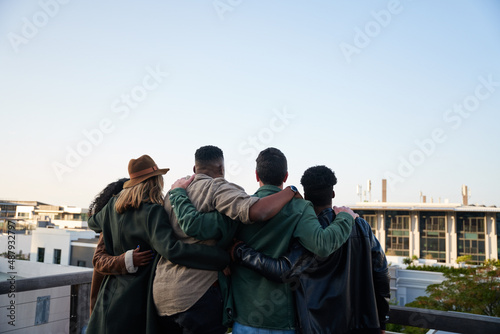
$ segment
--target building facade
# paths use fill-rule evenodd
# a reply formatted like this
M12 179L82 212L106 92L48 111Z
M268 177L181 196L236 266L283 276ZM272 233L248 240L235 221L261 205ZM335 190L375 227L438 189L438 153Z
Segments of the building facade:
M374 233L380 242L387 255L409 257L416 256L423 259L433 259L443 263L454 263L459 256L470 255L474 263L481 263L489 259L498 259L500 255L498 231L500 227L500 208L458 204L426 203L398 203L376 202L361 202L351 208L362 216L371 226Z
M98 241L96 233L91 230L78 230L51 228L38 228L32 231L32 235L30 257L30 261L35 262L39 262L48 264L73 265L83 267L92 267L92 256ZM81 252L81 247L88 252Z
M27 228L27 226L38 226L44 223L49 223L64 228L87 228L87 209L70 206L61 206L51 205L36 201L0 201L0 222L10 221L16 223L19 228Z

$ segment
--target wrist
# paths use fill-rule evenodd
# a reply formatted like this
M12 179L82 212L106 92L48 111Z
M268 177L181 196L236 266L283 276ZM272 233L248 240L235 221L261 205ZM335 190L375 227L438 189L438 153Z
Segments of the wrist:
M293 194L294 197L295 195L298 191L298 190L295 186L291 185L286 188L290 189Z
M169 191L169 197L180 195L184 195L187 196L187 193L185 189L180 187L176 187L178 188L174 188Z

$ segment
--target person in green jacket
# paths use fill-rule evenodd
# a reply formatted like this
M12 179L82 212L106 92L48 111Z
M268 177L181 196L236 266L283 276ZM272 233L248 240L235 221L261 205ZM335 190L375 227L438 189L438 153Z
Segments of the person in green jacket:
M325 257L337 250L349 237L356 214L347 207L334 207L337 214L335 220L325 230L321 227L311 202L295 198L289 202L270 220L249 225L239 225L236 238L243 241L253 248L269 256L276 258L286 253L292 241L296 239L307 249L318 256ZM232 329L234 334L245 333L259 333L262 329L266 333L295 333L295 312L293 295L289 284L272 282L252 270L235 264L231 269L231 287L232 299L227 305L232 304L232 316L235 321ZM288 176L286 156L276 148L268 148L261 152L257 159L256 174L260 187L256 193L256 197L263 198L281 191ZM201 213L196 214L196 210L181 191L172 191L170 199L180 226L185 233L201 240L210 237L206 232L210 230L216 233L219 228L209 226ZM196 231L201 231L205 235L192 233ZM217 226L221 227L222 222Z
M191 267L207 270L221 270L229 264L229 254L220 248L201 244L186 244L176 238L168 220L168 216L163 207L163 176L169 169L159 169L153 159L146 154L136 159L130 160L128 167L130 178L125 184L118 197L112 198L100 212L90 218L88 222L89 227L97 232L102 233L107 253L111 255L119 255L138 246L143 250L153 250L160 255L174 262ZM152 286L155 263L140 267L136 273L124 275L110 275L105 278L98 295L87 329L87 333L136 333L155 332L155 311L152 299Z

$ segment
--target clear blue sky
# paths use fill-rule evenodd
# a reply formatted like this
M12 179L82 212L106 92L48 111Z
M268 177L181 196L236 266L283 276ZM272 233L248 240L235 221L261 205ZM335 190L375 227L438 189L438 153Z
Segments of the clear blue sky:
M355 188L359 183L365 191L368 178L372 180L372 200L381 200L381 178L389 178L388 201L417 203L420 191L429 198L461 202L461 184L471 187L471 203L500 206L500 128L500 3L496 1L238 1L123 1L119 2L43 0L39 1L0 1L0 90L1 126L0 199L36 200L53 204L85 207L106 184L126 175L128 160L149 153L161 167L172 168L165 178L166 186L191 172L196 148L209 144L220 146L226 155L227 178L253 193L258 187L254 175L256 153L269 145L281 149L289 159L289 184L300 186L300 177L306 168L320 163L331 167L338 176L336 204L349 205L359 201Z

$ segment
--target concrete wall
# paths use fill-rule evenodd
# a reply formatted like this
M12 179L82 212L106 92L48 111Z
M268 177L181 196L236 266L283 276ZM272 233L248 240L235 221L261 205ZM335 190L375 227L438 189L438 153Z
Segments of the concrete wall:
M71 286L69 286L29 291L4 295L0 295L0 333L19 334L30 334L35 333L40 334L45 333L50 334L69 333L70 321L70 308ZM38 297L48 297L49 301L49 314L47 323L35 325Z
M396 303L397 305L402 306L415 300L417 297L426 295L425 291L428 285L441 283L445 279L442 273L413 270L408 270L400 268L397 266L391 266L389 270L391 277L391 301Z
M78 266L78 261L85 261L85 267L89 268L93 268L92 260L96 248L96 244L92 244L88 245L81 243L72 243L72 249L71 260L70 265L74 266Z
M50 264L46 264L35 262L27 261L15 260L14 265L15 269L14 270L18 276L25 278L37 277L69 273L77 272L90 271L93 269L80 267ZM0 258L0 273L6 273L10 272L8 259L4 258Z
M94 239L96 235L96 233L90 230L82 230L84 231L47 228L38 228L32 232L32 241L30 255L30 261L37 262L38 256L38 248L45 248L45 254L44 263L53 263L54 257L54 249L61 249L61 265L69 265L71 256L71 241L79 238Z
M52 219L51 222L52 223L61 228L86 228L89 226L88 225L87 221L71 220L62 220Z
M46 333L51 334L68 333L70 326L70 314L71 286L60 287L22 292L11 292L0 296L0 333L19 334ZM0 275L3 280L9 280L11 275L10 272L15 272L15 277L13 280L14 288L16 281L23 278L38 277L75 272L92 271L92 269L70 266L66 266L40 263L36 262L16 260L13 264L14 269L11 269L8 259L0 258ZM48 300L48 318L46 323L36 325L38 297L46 297ZM15 326L8 323L14 320Z

